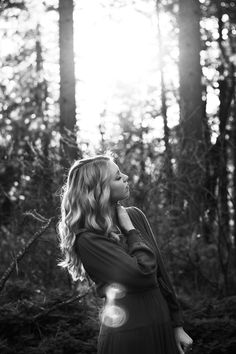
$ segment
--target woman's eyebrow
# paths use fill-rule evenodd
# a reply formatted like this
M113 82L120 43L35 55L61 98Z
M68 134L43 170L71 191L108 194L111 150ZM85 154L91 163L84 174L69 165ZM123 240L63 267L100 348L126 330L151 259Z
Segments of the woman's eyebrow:
M119 169L118 171L117 169L116 176L118 176L120 172Z

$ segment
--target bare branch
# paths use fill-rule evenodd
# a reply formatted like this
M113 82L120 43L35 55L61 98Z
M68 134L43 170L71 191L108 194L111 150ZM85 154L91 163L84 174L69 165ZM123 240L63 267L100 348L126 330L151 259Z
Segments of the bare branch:
M32 320L36 320L42 317L59 308L65 305L67 305L76 301L80 301L83 298L88 295L92 287L91 285L86 292L82 294L77 294L77 295L70 298L66 300L62 300L61 302L57 303L49 308L36 315L32 318Z
M43 216L36 211L36 209L31 210L33 211L30 210L22 214L26 216L31 216L35 219L41 222L46 222L49 220Z
M25 254L36 240L48 229L51 223L54 219L54 217L48 219L45 225L40 228L32 237L26 244L24 248L18 252L18 253L11 263L10 265L4 273L0 280L0 292L2 291L6 282L12 273L15 268L16 264L23 258Z

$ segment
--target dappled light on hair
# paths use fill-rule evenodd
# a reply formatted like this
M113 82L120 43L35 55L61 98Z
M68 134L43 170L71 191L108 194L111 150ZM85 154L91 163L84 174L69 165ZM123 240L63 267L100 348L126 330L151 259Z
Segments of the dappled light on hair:
M63 257L59 264L62 268L67 268L74 281L79 279L83 272L81 261L76 250L76 239L81 230L103 231L105 235L110 235L112 228L112 222L109 204L110 196L110 173L108 167L108 163L111 159L107 156L98 155L92 158L82 159L77 161L71 166L66 183L62 188L61 201L61 218L58 224L59 244Z

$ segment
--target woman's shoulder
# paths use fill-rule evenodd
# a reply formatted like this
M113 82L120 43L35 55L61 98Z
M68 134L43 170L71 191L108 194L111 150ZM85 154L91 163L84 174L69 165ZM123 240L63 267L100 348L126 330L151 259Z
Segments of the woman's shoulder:
M79 253L81 257L86 254L92 256L92 257L96 255L104 256L104 254L108 254L113 255L113 253L117 251L117 246L119 249L124 248L122 244L103 234L104 233L99 233L91 231L86 231L80 234L77 234L75 242L75 250Z
M76 244L87 243L93 242L97 240L97 239L101 237L101 234L88 230L80 230L76 235Z
M82 231L77 233L76 236L76 244L79 245L83 244L84 245L91 246L97 244L97 243L105 245L104 244L110 243L110 241L114 241L112 239L105 235L103 231L95 230L97 231L87 230L82 230Z

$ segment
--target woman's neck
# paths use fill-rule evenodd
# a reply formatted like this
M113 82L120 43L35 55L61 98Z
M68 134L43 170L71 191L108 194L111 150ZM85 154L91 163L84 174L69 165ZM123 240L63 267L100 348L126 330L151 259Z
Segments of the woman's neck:
M116 223L117 219L116 208L116 204L111 204L111 215L113 223Z
M111 205L111 216L113 224L114 227L118 227L117 226L119 227L119 222L117 215L117 209L116 211L117 204L115 203Z

